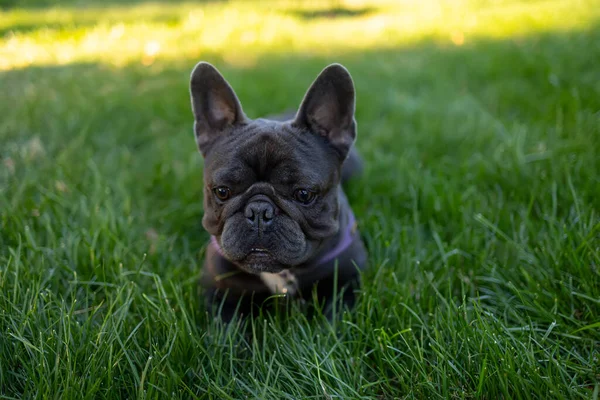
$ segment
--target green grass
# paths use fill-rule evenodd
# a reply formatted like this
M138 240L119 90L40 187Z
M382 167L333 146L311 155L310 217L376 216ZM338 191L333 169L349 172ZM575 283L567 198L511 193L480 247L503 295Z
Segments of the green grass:
M272 398L430 398L598 398L600 387L600 47L600 10L594 1L471 1L455 7L443 2L357 2L346 10L342 0L323 5L290 1L271 4L218 2L169 4L111 1L104 7L75 0L50 9L23 1L0 13L0 305L0 398ZM227 328L206 318L197 284L207 235L201 228L202 162L194 144L187 84L191 69L200 58L215 63L234 86L249 117L296 107L310 82L327 63L340 61L350 69L357 87L358 148L368 162L365 174L347 189L370 252L371 265L356 309L331 326L321 321L309 322L297 311L287 320L267 315L253 322L249 337L235 325Z

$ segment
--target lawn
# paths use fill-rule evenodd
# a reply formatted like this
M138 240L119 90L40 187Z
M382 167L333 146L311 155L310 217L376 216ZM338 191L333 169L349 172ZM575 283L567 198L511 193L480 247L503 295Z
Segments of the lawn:
M203 1L197 2L1 0L0 6L0 129L0 398L131 398L300 399L485 398L598 399L600 390L600 8L595 0L332 1ZM226 327L206 317L197 283L208 236L201 227L202 163L193 139L188 84L190 71L199 59L215 63L236 90L249 117L295 108L317 73L330 62L342 62L352 73L357 89L358 148L367 162L365 173L346 188L371 256L357 308L329 325L322 320L308 321L294 306L288 319L269 314L252 321L248 335L236 324Z

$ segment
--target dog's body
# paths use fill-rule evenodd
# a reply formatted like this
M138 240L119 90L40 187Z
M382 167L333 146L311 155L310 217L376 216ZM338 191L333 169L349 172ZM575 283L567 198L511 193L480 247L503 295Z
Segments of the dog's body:
M356 135L356 124L354 118L354 88L349 73L337 64L326 68L312 85L294 118L290 116L253 120L246 117L233 90L215 68L206 63L199 63L192 73L191 90L197 144L205 159L204 180L204 227L212 235L207 250L202 279L210 311L216 311L225 320L229 320L237 313L247 315L275 293L281 293L291 298L312 299L315 289L318 300L331 301L337 291L343 291L343 301L350 306L354 301L353 287L358 281L359 271L367 265L367 254L356 227L355 219L341 185L362 169L362 163L353 146Z

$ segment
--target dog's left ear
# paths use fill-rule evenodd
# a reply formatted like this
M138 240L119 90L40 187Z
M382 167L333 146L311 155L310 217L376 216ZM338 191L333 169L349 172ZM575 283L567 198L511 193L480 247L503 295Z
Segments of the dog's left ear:
M215 142L234 126L244 124L247 120L237 96L229 84L214 66L206 62L199 62L191 73L190 89L192 108L195 119L194 128L197 144L201 153L205 156Z
M339 155L342 160L346 158L356 137L356 122L354 117L355 107L355 91L353 82L349 72L341 64L332 64L324 69L313 83L307 92L302 102L293 124L298 127L307 129L326 138Z

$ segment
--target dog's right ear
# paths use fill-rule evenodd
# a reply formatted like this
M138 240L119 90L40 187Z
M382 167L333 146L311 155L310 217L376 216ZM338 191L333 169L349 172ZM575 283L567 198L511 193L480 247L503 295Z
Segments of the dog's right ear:
M215 67L206 62L200 62L195 67L191 74L190 91L192 108L195 119L194 128L197 145L204 157L218 138L229 131L232 127L246 123L247 119L243 111L240 103L232 88Z

